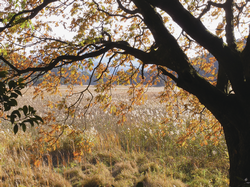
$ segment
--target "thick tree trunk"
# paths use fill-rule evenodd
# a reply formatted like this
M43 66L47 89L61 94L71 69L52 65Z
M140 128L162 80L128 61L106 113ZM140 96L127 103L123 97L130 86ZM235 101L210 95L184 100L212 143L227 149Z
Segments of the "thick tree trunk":
M200 102L205 105L218 120L221 124L224 130L225 137L228 149L230 164L229 176L230 178L230 186L233 187L246 186L247 182L250 182L250 119L247 111L249 111L247 104L248 98L244 97L236 96L236 94L227 95L220 91L216 88L208 84L203 79L199 79L196 75L190 76L190 74L186 74L186 75L178 77L179 83L178 85L184 89L197 96Z
M237 186L237 180L236 176L237 174L237 170L239 158L239 134L237 130L233 126L228 123L225 125L222 124L223 126L225 137L227 145L229 157L230 165L229 174L230 182L230 186Z
M229 156L230 162L229 179L230 177L230 187L236 187L243 186L249 183L250 181L250 130L248 129L241 130L237 130L234 125L228 123L226 124L222 124L228 149Z

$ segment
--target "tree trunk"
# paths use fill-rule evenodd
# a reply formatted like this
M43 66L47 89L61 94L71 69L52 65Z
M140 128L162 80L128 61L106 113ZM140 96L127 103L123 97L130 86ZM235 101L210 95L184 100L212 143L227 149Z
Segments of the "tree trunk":
M250 129L238 130L235 127L235 126L225 122L227 124L222 124L228 149L230 164L229 174L230 182L230 187L233 187L246 186L250 180ZM250 182L249 185L250 187Z
M179 80L178 85L182 88L197 96L197 97L202 104L206 106L222 125L224 132L228 150L230 163L229 175L230 181L230 186L233 187L246 186L247 182L250 181L250 122L248 105L246 104L249 98L238 96L234 94L227 95L220 91L216 88L208 84L202 79L200 79L195 75L186 74L185 76L179 76L178 79Z

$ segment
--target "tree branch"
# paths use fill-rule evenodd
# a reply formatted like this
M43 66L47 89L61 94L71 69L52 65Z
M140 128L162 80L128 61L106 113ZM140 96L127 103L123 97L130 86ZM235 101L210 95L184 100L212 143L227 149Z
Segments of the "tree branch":
M73 55L64 55L60 56L55 59L51 60L51 63L46 66L42 67L31 67L21 70L16 69L18 68L13 67L14 70L18 72L18 74L23 74L29 72L48 71L54 68L61 61L67 60L68 62L64 64L66 64L73 63L71 62L79 61L83 60L87 58L96 57L101 55L114 48L116 48L124 50L123 54L129 54L134 56L139 59L148 64L153 63L154 59L153 60L151 54L144 52L138 49L133 48L129 46L128 46L126 42L118 41L120 42L112 42L106 43L101 46L99 46L96 50L92 52L86 53L82 55L79 54L75 56ZM11 65L9 62L7 63Z
M226 32L226 35L227 43L230 48L235 51L237 46L236 47L236 42L234 34L234 26L233 19L234 21L233 8L233 4L234 0L227 0L225 4L224 11L225 9L226 17L226 30L225 28Z
M158 67L158 71L159 69L162 73L163 74L169 77L174 81L177 83L178 83L178 78L177 78L172 74L168 72L163 68L162 67Z
M192 80L195 76L198 80L198 74L194 68L189 64L189 60L185 54L179 46L176 40L167 29L159 16L152 6L146 3L139 0L134 0L134 2L139 9L140 13L144 16L144 22L148 27L151 31L155 39L158 49L150 52L152 55L151 59L154 59L154 64L164 66L173 70L178 74L178 82L180 86L182 86L181 81L186 79L190 79L190 85ZM170 77L174 79L173 80L177 81L174 77ZM162 71L165 73L167 71ZM202 80L202 82L204 81L206 80Z
M125 12L129 14L134 14L139 13L138 9L132 10L130 10L124 7L121 2L120 0L117 0L117 2L119 6L119 8L123 10Z
M247 55L245 54L250 53L250 23L249 26L249 33L247 39L246 45L243 51L242 52L243 55Z
M106 14L110 16L117 17L119 16L124 18L129 19L136 17L140 18L141 19L142 19L140 15L137 14L130 16L127 17L127 16L120 14L113 14L104 10L100 8L99 4L94 0L93 1L96 5L97 6L97 10ZM128 9L127 11L129 11Z
M203 16L210 10L211 6L211 5L219 8L223 8L225 6L224 2L223 4L216 3L211 1L209 1L205 9L203 9L202 13L199 15L198 19L199 19Z
M172 18L184 31L201 45L211 52L217 59L217 56L222 56L221 51L226 51L224 50L225 44L224 46L223 40L209 32L205 27L200 20L194 17L190 12L186 10L178 0L170 0L166 1L156 0L149 0L152 4L153 5L160 8L168 13Z
M224 69L223 70L223 66L222 68L220 64L219 63L218 72L217 79L217 83L216 87L224 93L228 94L228 82L229 84L228 80L229 81Z
M154 6L159 8L163 10L170 15L175 22L190 36L198 43L210 52L218 61L224 69L232 85L235 92L240 92L240 94L245 94L244 83L245 79L243 75L243 66L241 63L240 54L237 52L232 52L231 48L230 48L224 43L222 39L213 34L208 31L200 20L196 18L187 10L183 6L178 0L170 0L166 1L158 0L146 0Z
M244 49L242 52L242 57L244 69L244 74L249 85L250 85L250 24L249 26L249 34L247 39L245 48Z
M2 56L0 56L0 59L12 69L18 73L19 74L20 74L19 70L8 61Z
M0 32L4 31L7 28L13 27L13 26L18 24L23 23L23 22L33 18L44 8L49 4L58 0L44 0L42 4L31 10L24 10L14 15L10 20L4 27L0 27ZM17 17L24 14L28 14L26 13L30 13L30 15L22 18L19 20L22 22L19 22L15 23Z

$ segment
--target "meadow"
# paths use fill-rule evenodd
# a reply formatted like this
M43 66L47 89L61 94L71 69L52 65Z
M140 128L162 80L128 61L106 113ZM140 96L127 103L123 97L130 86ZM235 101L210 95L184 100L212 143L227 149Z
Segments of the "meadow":
M44 94L43 100L39 97L32 99L33 88L28 89L19 100L20 105L31 105L36 109L38 114L46 118L48 123L28 129L25 133L20 131L15 136L9 123L2 121L0 131L0 186L14 186L27 187L32 186L83 187L132 187L136 186L155 187L181 187L188 186L193 187L228 186L228 172L229 164L226 146L223 135L220 139L219 144L215 145L213 141L208 140L206 145L200 146L204 135L200 133L195 134L195 139L187 139L185 146L177 143L179 138L185 131L186 123L182 124L182 128L177 127L174 123L163 124L160 120L166 116L165 111L166 107L157 100L157 94L163 88L150 88L147 93L149 99L142 105L135 107L133 111L129 113L126 121L121 125L117 123L119 119L108 111L101 110L98 104L91 107L85 115L85 117L80 115L86 111L84 104L80 104L75 112L78 116L65 122L66 113L58 110L51 103L59 100L66 93L65 88L61 87L61 94L52 95ZM114 101L126 100L126 87L121 87L112 93ZM68 102L73 102L77 98L72 97Z

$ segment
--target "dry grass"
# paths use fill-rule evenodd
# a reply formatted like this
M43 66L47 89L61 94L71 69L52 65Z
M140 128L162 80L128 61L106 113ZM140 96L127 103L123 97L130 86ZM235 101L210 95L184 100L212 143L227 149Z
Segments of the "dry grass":
M175 124L168 124L164 126L160 123L159 118L166 117L164 113L165 106L156 102L156 93L163 88L151 88L149 91L150 99L143 105L136 107L133 112L129 115L126 123L122 126L117 125L117 118L108 112L104 112L96 105L89 111L85 118L79 117L72 124L69 120L70 127L66 128L57 143L50 146L50 142L44 138L37 141L42 136L38 132L40 128L49 130L53 127L44 125L37 129L33 128L24 133L20 132L16 135L13 134L12 130L6 122L2 124L0 139L2 143L0 147L0 186L63 186L86 187L105 186L125 187L142 186L146 187L169 186L173 187L196 186L226 186L228 183L227 173L228 167L228 160L226 156L226 147L223 138L221 138L221 143L216 146L210 140L206 146L201 146L199 141L202 137L198 133L195 140L188 140L186 146L182 147L176 143L179 134L186 133L184 129L176 129ZM63 123L65 117L64 113L46 105L46 101L55 101L61 98L57 95L45 95L44 101L39 98L31 100L30 89L19 102L21 104L28 104L32 105L37 109L39 114L43 115L47 112L54 112L58 117L47 125L57 125L62 124L62 128L65 127ZM113 93L114 99L121 100L126 100L125 93L126 87L122 87ZM83 129L87 124L87 128L84 132L78 133L72 133L76 129ZM82 104L76 112L81 113L85 110ZM65 94L65 88L62 87L62 95Z

